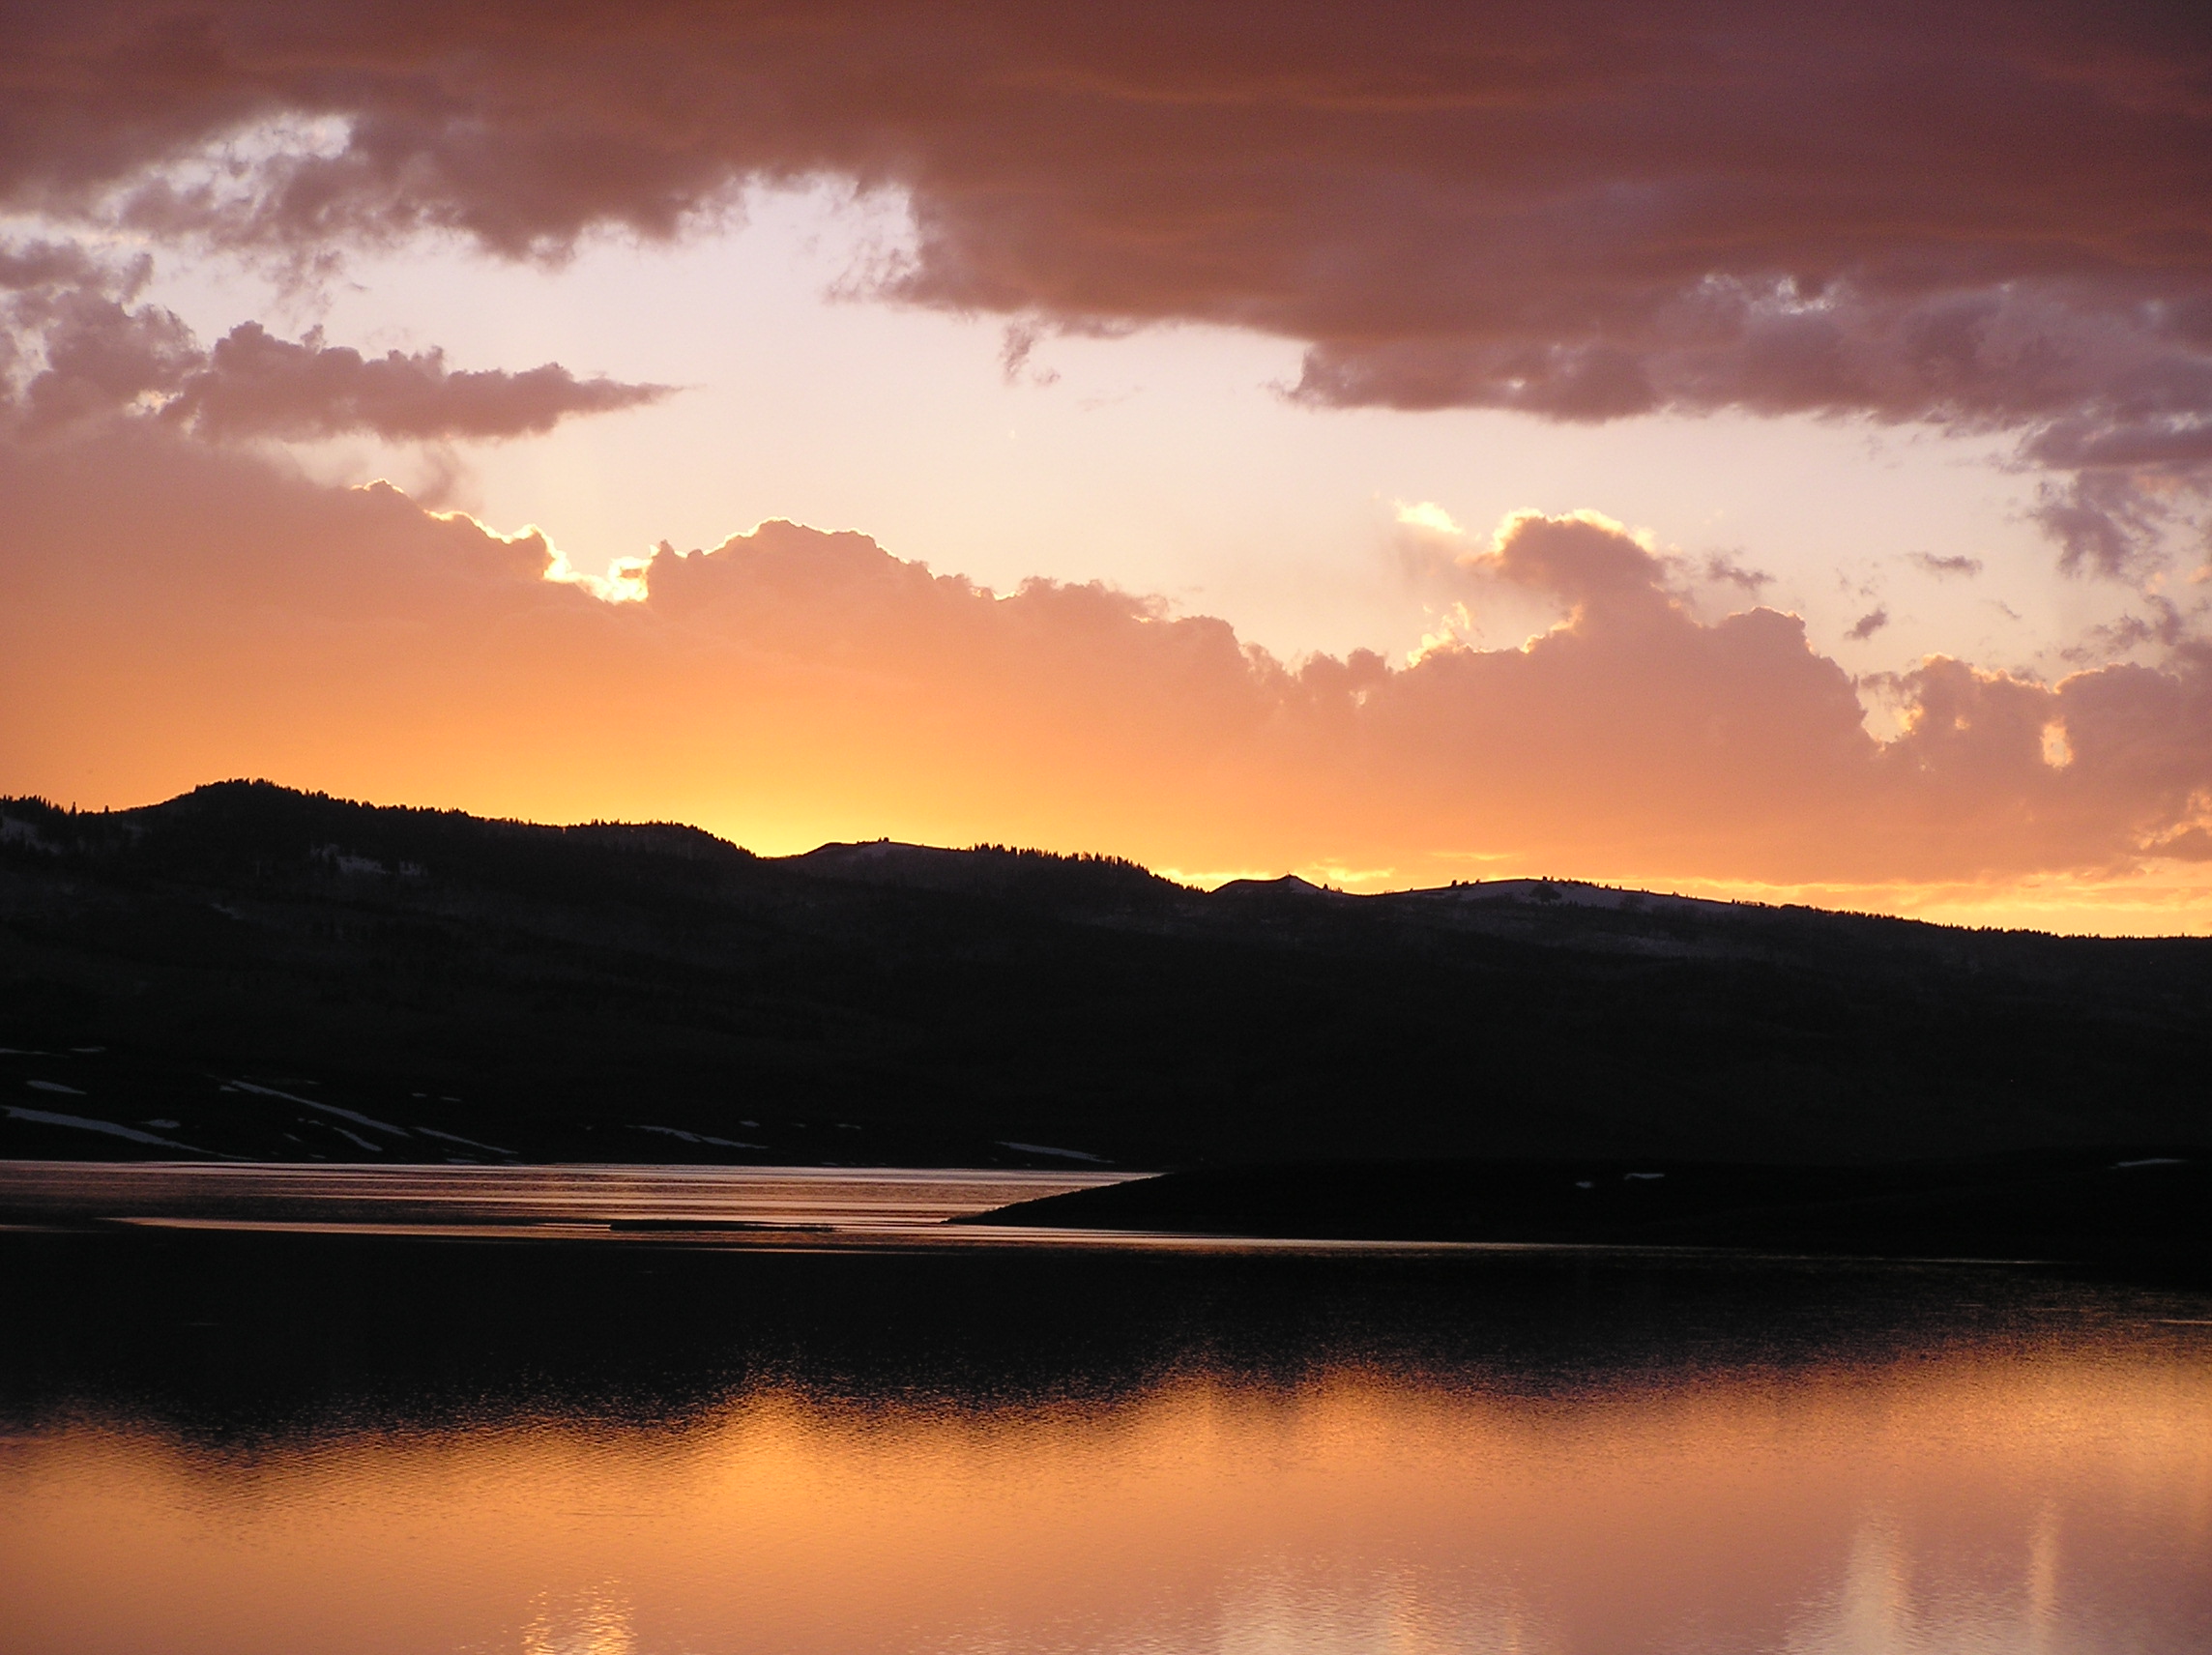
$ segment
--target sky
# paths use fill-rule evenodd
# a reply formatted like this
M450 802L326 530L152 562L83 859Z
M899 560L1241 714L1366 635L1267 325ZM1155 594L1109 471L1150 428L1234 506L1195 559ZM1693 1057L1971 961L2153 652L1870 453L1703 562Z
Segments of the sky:
M246 774L373 800L545 820L683 819L768 854L875 836L1121 854L1194 883L1290 871L1357 890L1533 875L2078 932L2212 932L2212 28L2197 7L1627 5L1133 6L721 5L1 4L0 440L0 792L119 808Z

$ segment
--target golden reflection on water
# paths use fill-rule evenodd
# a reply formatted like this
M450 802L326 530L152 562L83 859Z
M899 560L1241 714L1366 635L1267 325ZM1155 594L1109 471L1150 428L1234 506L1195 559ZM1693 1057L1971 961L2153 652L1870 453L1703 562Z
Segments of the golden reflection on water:
M561 1602L541 1593L535 1611L521 1632L521 1655L635 1655L638 1646L631 1626L627 1602L610 1585Z
M342 1436L250 1453L206 1450L116 1425L62 1424L0 1446L0 1650L208 1655L461 1651L530 1655L643 1655L716 1651L1290 1655L1785 1651L1791 1655L2095 1655L2212 1649L2212 1364L2199 1342L2113 1349L2084 1341L1926 1355L1867 1368L1699 1379L1530 1398L1351 1369L1283 1385L1181 1378L1113 1403L999 1406L846 1401L789 1388L755 1391L676 1425L518 1420L455 1431Z

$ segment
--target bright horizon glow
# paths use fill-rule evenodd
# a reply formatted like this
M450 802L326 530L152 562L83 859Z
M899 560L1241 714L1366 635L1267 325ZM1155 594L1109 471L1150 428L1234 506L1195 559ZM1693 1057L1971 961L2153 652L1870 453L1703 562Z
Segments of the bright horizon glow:
M964 17L940 62L897 5L787 37L733 14L636 37L594 14L544 40L475 13L363 33L333 17L225 16L232 69L140 86L144 107L84 103L90 32L28 42L21 93L55 147L0 154L0 791L125 807L240 774L365 798L539 819L683 819L769 853L873 837L1109 852L1163 868L1284 872L1358 890L1522 875L2077 931L2212 933L2212 463L2197 256L2152 227L2197 221L2172 92L2195 38L2060 14L1974 48L1965 79L1950 34L1874 19L1873 82L1843 74L1827 23L1781 18L1721 41L1599 11L1590 28L1644 44L1555 79L1556 24L1500 14L1480 43L1444 24L1419 73L1330 22L1261 45L1157 18L1111 53L1050 7L1020 29ZM2056 116L2047 68L2094 44L2104 77ZM1793 135L1771 125L1773 86L1820 121ZM1876 107L1897 151L1856 147ZM108 0L116 40L154 23Z

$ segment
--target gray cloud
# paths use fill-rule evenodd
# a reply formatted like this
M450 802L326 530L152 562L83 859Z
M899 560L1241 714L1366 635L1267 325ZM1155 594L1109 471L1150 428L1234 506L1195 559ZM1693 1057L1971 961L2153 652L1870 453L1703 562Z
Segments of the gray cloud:
M318 329L297 342L278 339L257 323L243 323L206 351L182 320L161 306L132 304L149 276L148 261L108 264L69 244L0 245L0 383L19 432L33 437L105 419L154 416L213 441L263 437L308 439L361 432L398 442L503 439L545 431L565 418L642 406L669 394L671 388L577 377L556 363L522 372L451 370L438 349L372 358L325 342Z
M2061 548L2060 566L2070 571L2086 569L2120 579L2133 575L2157 555L2165 534L2175 515L2172 503L2139 478L2123 472L2089 470L2065 480L2041 482L2029 514Z
M1953 575L1977 576L1982 572L1984 566L1981 560L1968 555L1939 555L1917 551L1906 554L1906 561L1930 574L1941 578Z
M1729 555L1716 553L1706 556L1702 566L1703 575L1707 581L1732 585L1746 593L1755 595L1775 580L1769 572L1741 566Z
M274 337L255 323L246 323L216 343L204 365L187 376L161 412L213 438L270 436L298 439L364 431L392 440L496 439L543 432L567 417L633 408L660 400L672 388L576 377L556 363L522 372L451 370L436 348L407 356L394 350L378 359L324 343L318 329L296 344Z

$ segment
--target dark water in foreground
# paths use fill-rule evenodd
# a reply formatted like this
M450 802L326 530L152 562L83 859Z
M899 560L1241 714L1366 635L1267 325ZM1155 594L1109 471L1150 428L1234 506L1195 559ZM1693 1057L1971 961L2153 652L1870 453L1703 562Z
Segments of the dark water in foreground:
M1015 1245L888 1251L129 1228L99 1234L0 1234L0 1651L602 1655L723 1651L1137 1652L1964 1652L2110 1655L2212 1650L2212 1297L1990 1269L1759 1265L1550 1255L1125 1251Z

